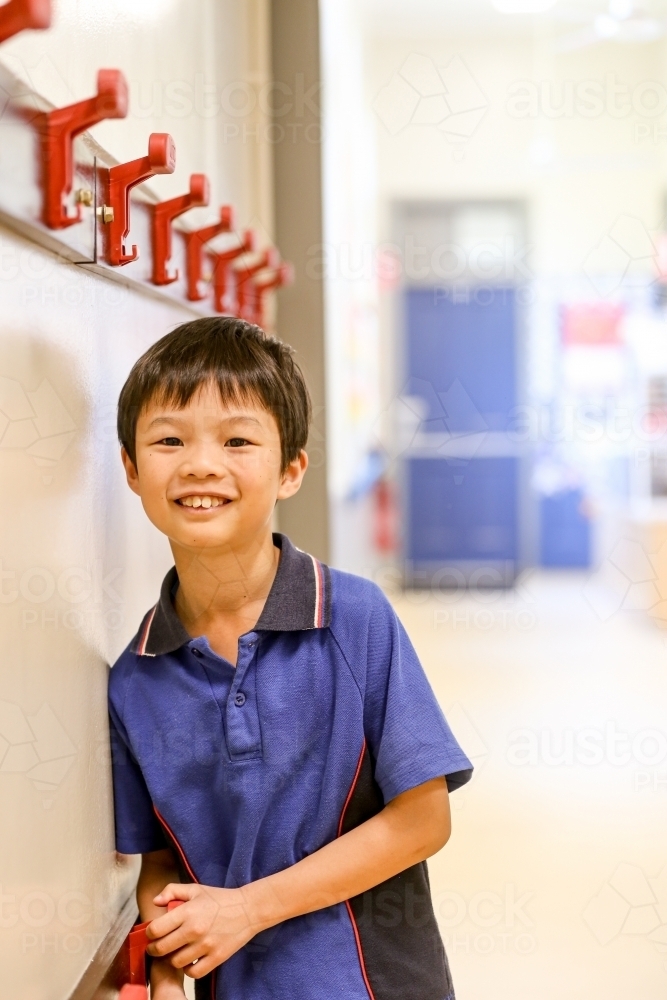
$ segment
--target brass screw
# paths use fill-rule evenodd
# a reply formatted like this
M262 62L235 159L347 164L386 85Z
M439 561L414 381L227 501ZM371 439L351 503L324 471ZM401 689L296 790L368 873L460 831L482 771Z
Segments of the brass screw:
M93 204L93 192L89 189L78 189L75 193L75 203L83 205L91 208Z
M102 223L106 224L111 222L114 218L114 211L113 207L103 205L97 208L97 215Z

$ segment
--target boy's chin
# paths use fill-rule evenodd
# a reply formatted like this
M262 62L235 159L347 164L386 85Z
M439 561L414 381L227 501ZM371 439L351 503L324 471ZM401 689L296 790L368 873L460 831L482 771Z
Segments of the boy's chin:
M190 549L211 551L217 548L225 549L242 547L259 539L264 533L264 528L254 524L243 524L234 519L234 523L223 523L217 518L206 523L199 524L195 523L171 526L167 533L171 542L181 547Z
M239 530L231 527L209 524L195 525L179 527L169 532L170 539L178 544L191 548L211 549L220 546L227 546L240 536Z

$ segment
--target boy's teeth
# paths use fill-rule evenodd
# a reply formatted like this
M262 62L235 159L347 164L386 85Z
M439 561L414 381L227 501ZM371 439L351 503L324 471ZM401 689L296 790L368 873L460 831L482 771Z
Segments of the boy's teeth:
M216 507L223 504L224 500L221 498L209 496L188 496L181 499L183 505L197 508L201 506L206 509L213 507Z

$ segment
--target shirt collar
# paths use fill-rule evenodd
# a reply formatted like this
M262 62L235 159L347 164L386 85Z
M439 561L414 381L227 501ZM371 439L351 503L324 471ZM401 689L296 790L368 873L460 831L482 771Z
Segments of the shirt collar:
M295 631L328 627L331 619L331 588L329 568L310 555L296 548L285 535L274 533L272 542L281 550L277 572L261 615L253 631ZM136 655L155 656L173 652L192 639L175 612L173 597L178 586L177 572L174 566L167 574L162 584L159 601L147 614L130 648Z

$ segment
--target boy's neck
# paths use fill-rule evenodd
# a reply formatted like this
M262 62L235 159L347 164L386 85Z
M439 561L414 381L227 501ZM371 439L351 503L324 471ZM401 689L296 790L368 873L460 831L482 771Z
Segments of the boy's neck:
M252 628L259 618L269 593L278 568L280 550L274 545L271 530L243 546L236 546L214 551L195 551L171 545L179 580L179 587L175 597L175 610L191 636L207 635L212 648L228 645L224 638L234 639Z

